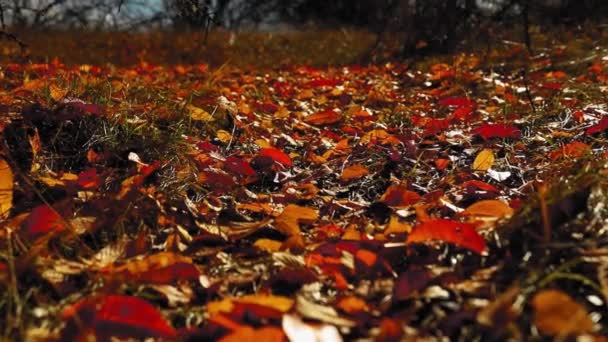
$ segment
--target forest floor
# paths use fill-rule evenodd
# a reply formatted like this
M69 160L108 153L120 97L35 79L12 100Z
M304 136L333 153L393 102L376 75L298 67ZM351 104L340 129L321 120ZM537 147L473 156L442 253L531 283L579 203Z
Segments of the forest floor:
M385 341L445 337L462 340L583 336L608 337L608 107L608 33L598 26L592 32L564 33L560 37L536 34L533 56L520 44L501 40L483 50L408 61L355 65L362 48L348 48L348 42L312 44L307 55L281 51L277 42L267 43L278 50L268 54L267 45L246 44L261 62L221 63L202 60L167 64L150 61L172 48L154 54L136 49L115 60L64 56L61 49L44 63L5 63L0 70L0 110L2 141L0 164L0 332L5 340L54 340L132 338L239 341L247 339L311 341L334 341L370 338ZM314 55L332 46L341 49L341 64ZM212 58L234 60L246 50L227 50ZM4 46L4 59L14 58L16 46ZM31 45L29 58L40 61L42 54Z

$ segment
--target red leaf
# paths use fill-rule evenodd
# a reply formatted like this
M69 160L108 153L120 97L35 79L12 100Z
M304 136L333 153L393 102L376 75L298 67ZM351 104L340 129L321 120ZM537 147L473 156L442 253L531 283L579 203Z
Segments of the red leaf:
M486 250L485 240L477 232L474 225L463 223L445 219L436 219L422 223L415 227L407 239L406 244L423 242L431 240L438 240L450 243L467 248L480 254Z
M508 124L484 124L474 129L471 133L481 136L485 140L492 138L517 138L521 137L521 132L516 126Z
M303 88L308 88L329 87L333 87L338 85L342 82L337 81L339 80L331 79L320 78L308 82L304 84Z
M608 116L604 116L596 125L590 127L586 130L586 134L590 135L601 132L605 131L608 127Z
M146 301L137 297L118 295L108 295L99 297L88 298L66 308L62 313L62 318L73 323L66 326L63 337L72 336L71 334L78 334L80 330L92 329L98 335L109 337L114 336L143 338L147 337L166 338L172 338L176 337L176 332L155 307Z
M243 176L252 176L256 174L256 172L250 165L247 161L241 158L233 156L229 156L226 160L224 164L224 168L231 173Z
M444 106L465 107L465 106L470 107L475 106L474 102L473 102L468 99L464 97L449 97L447 98L441 99L438 103L439 105Z
M399 185L394 185L389 186L389 187L381 197L381 201L383 201L386 205L396 207L402 207L411 205L416 203L422 198L419 194L413 191L408 190L405 186Z
M292 167L293 163L291 159L287 154L280 150L276 148L272 147L267 147L269 148L263 148L259 151L259 155L264 156L270 157L271 158L276 162L282 164L287 167Z
M22 224L22 228L20 232L23 237L31 241L48 233L55 232L59 232L65 230L65 222L61 216L57 212L57 211L47 205L41 205L34 208L27 217Z
M91 189L98 188L101 184L101 179L95 168L90 168L83 171L78 175L77 184L83 188L87 189Z
M466 121L469 117L469 115L473 112L474 108L473 106L464 106L456 109L452 114L452 118L458 120L462 121Z

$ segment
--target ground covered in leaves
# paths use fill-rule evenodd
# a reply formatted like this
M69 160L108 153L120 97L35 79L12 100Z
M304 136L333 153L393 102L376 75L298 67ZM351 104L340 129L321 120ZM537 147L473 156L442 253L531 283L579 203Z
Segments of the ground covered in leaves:
M0 328L7 339L69 340L84 337L178 339L336 341L370 337L384 341L430 337L515 339L576 335L607 336L608 289L607 129L608 51L601 46L574 60L567 59L569 46L552 47L530 58L520 45L507 45L483 57L460 53L440 63L397 64L319 68L288 66L264 71L200 65L157 66L143 62L132 68L88 65L64 66L59 59L47 64L9 64L1 67L0 108L2 123L0 266Z

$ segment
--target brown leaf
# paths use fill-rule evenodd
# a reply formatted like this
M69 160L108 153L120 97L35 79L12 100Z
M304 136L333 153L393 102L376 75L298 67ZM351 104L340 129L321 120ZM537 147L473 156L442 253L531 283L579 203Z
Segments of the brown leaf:
M594 324L589 315L585 307L575 301L568 295L558 290L549 289L538 292L532 299L532 306L534 309L534 323L539 330L544 334L549 335L566 335L591 333L594 329Z

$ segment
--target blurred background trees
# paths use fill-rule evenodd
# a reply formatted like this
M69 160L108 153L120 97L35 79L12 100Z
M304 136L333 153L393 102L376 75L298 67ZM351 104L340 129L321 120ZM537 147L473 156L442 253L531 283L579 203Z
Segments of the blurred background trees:
M400 41L402 53L445 50L451 48L456 42L472 33L477 38L485 36L490 25L520 26L525 41L529 22L538 23L544 22L574 24L585 18L602 18L608 14L608 1L604 0L336 0L330 1L318 0L81 0L0 0L0 18L2 27L43 29L47 28L109 30L141 30L158 29L205 30L218 26L233 30L250 29L275 30L279 28L298 28L304 26L328 28L349 27L367 30L375 34L377 38L374 48L380 48L389 39Z

